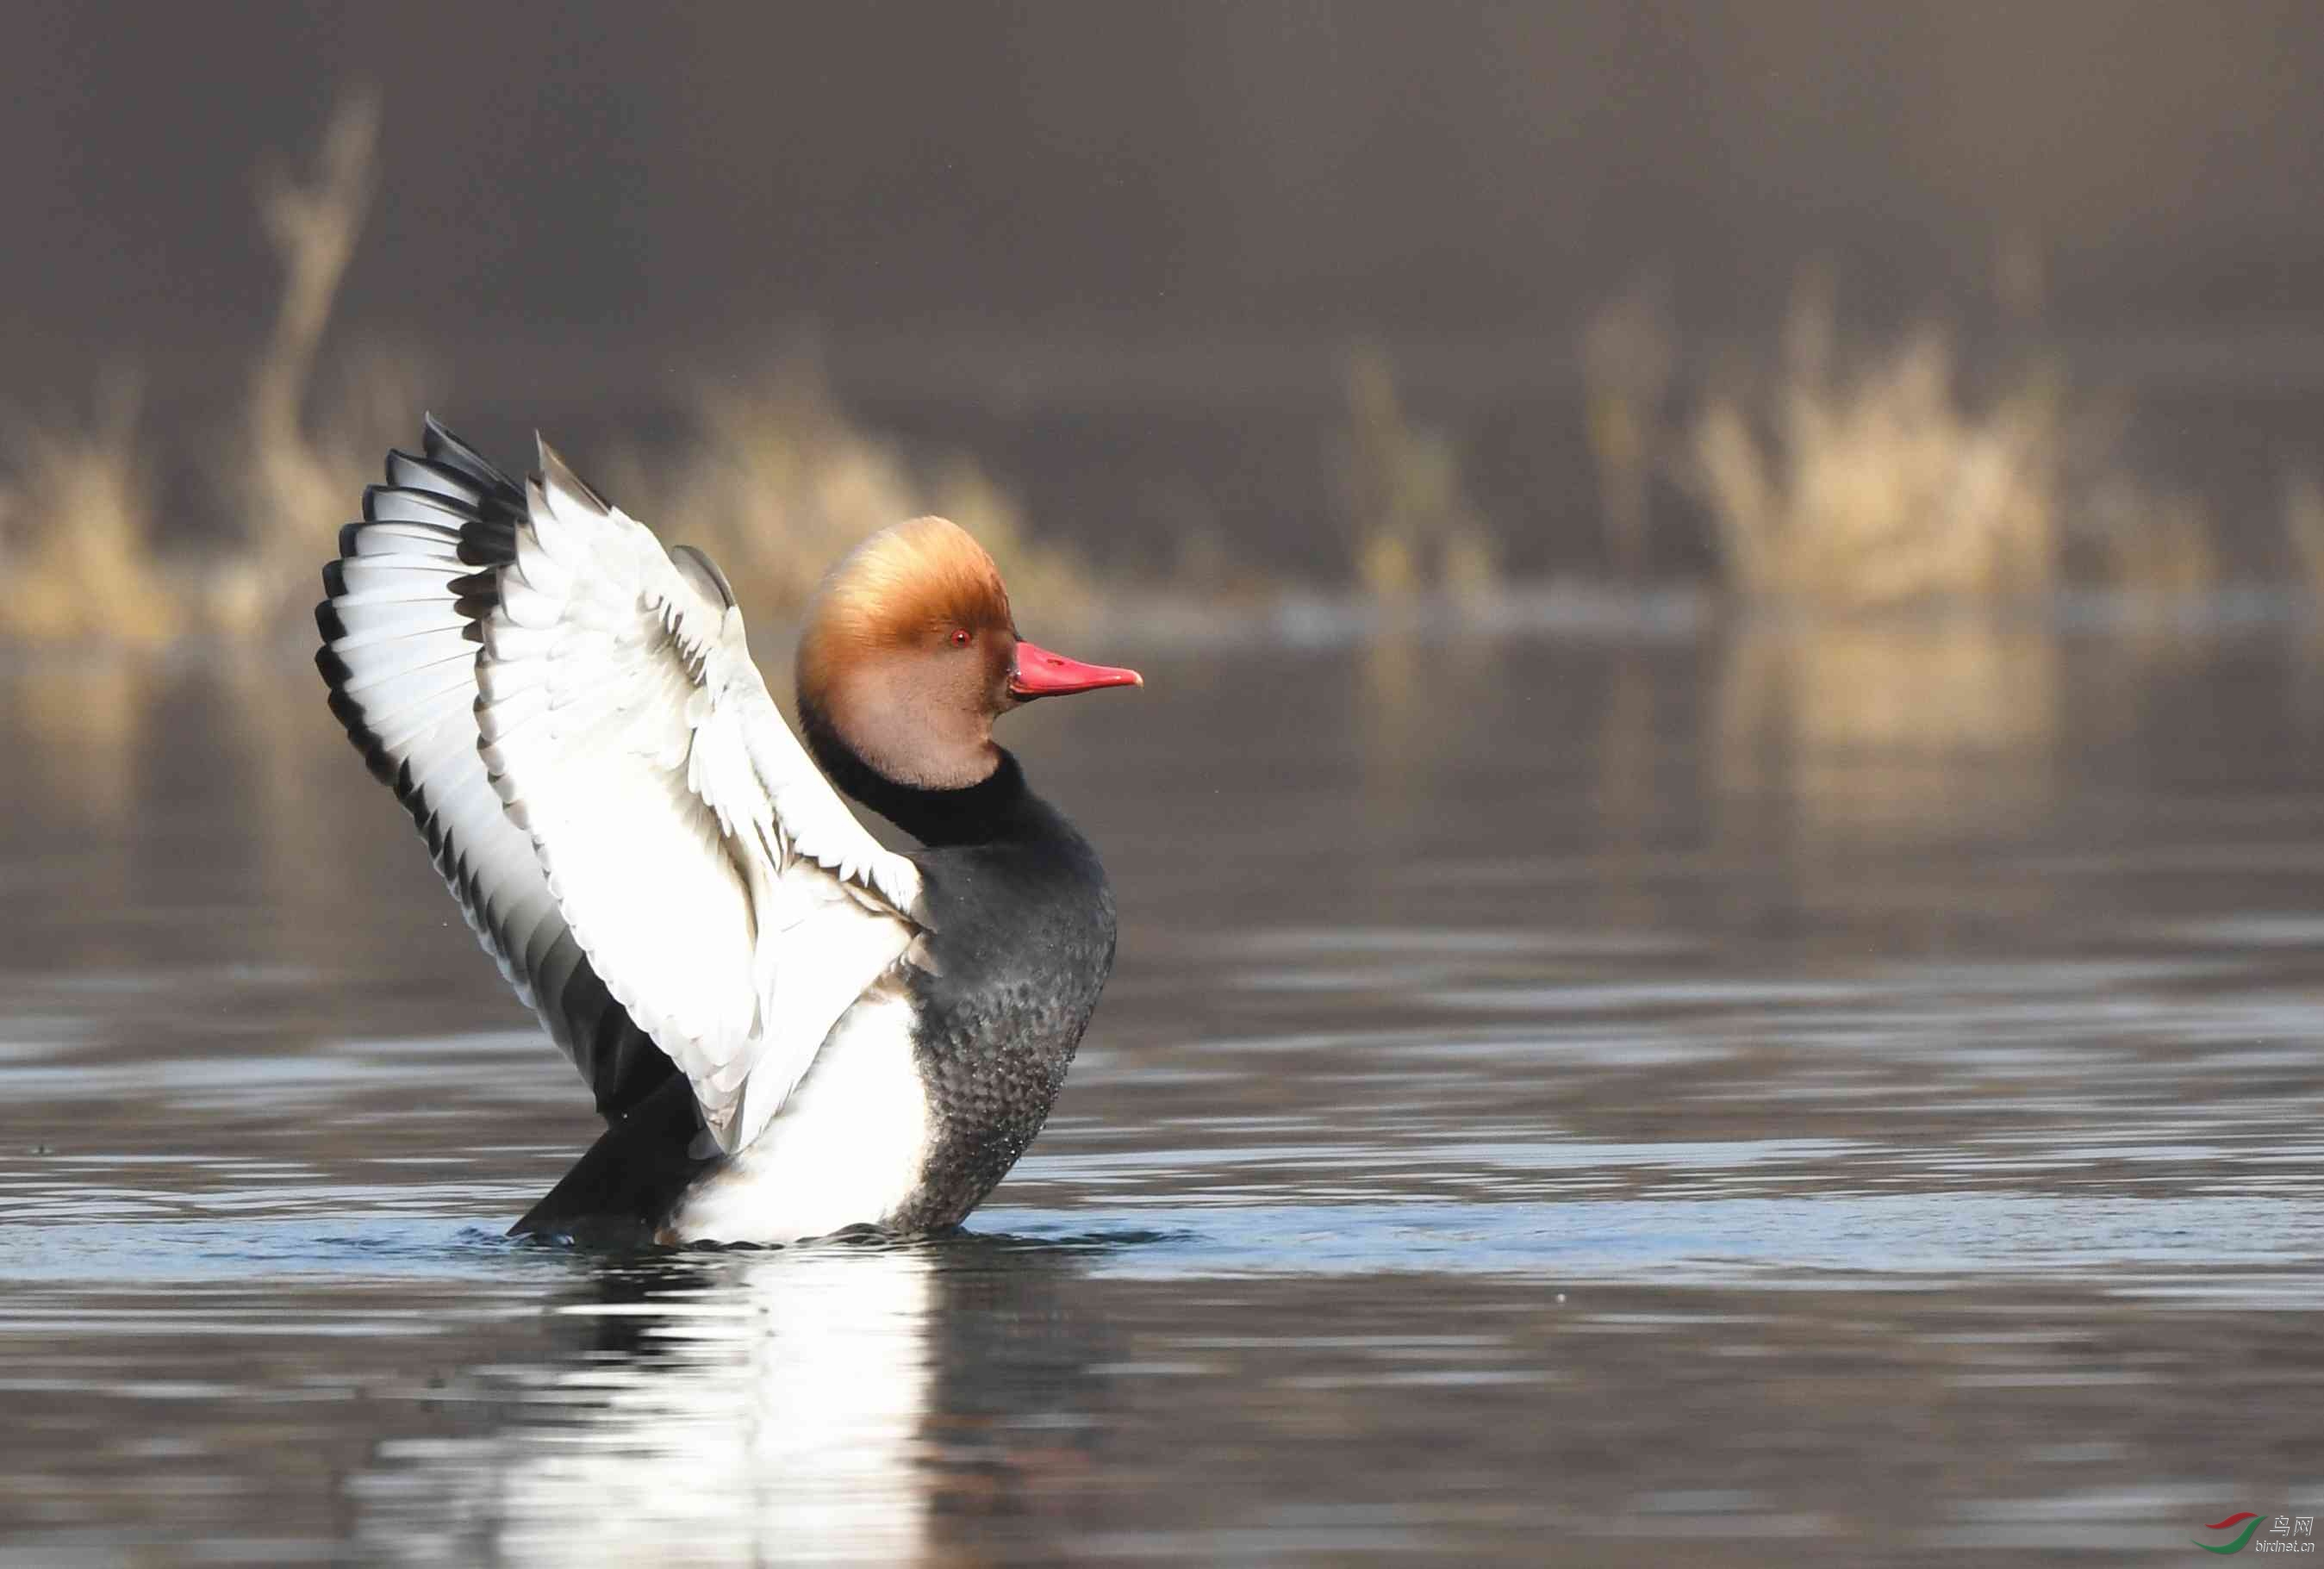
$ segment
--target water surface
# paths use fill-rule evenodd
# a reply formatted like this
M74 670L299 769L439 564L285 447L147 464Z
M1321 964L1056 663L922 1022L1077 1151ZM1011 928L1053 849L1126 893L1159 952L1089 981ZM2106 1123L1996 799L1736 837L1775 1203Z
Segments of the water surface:
M500 1236L594 1135L586 1095L476 951L404 819L332 731L310 673L257 659L134 666L10 657L0 685L0 1562L1491 1562L1950 1563L1976 1555L2100 1563L2182 1555L2227 1514L2316 1514L2324 1480L2324 687L2298 631L1680 623L1655 634L1342 638L1323 622L1287 641L1085 650L1137 660L1150 685L1012 720L1028 767L1102 847L1122 907L1121 961L1051 1127L965 1235L936 1242L599 1259Z

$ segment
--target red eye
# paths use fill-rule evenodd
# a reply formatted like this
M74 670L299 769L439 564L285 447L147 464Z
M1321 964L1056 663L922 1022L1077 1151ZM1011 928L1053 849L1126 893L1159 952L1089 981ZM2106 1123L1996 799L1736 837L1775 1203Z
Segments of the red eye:
M967 629L955 629L951 635L951 641L956 647L965 647L972 641L972 634Z

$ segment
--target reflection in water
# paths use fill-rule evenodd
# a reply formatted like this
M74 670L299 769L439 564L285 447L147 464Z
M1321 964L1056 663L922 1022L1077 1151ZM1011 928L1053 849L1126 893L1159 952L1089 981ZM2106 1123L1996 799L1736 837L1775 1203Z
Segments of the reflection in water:
M1979 829L2007 828L2048 803L2053 789L2052 755L2061 715L2057 643L2049 629L1956 616L1899 623L1753 618L1733 628L1722 652L1707 757L1723 794L1780 799L1810 849L1871 843L1926 843Z
M369 785L363 762L322 707L322 688L303 660L288 669L273 653L244 649L224 652L208 672L204 696L216 711L211 722L224 737L215 765L236 806L237 824L248 835L244 863L281 926L279 940L296 960L318 964L330 963L349 914L346 891L337 876L318 876L318 869L347 866L351 846L383 853L386 866L410 872L424 862L424 847ZM394 941L402 911L376 911L378 941ZM376 889L379 879L368 866L351 879L353 887Z
M1392 835L1411 831L1443 810L1446 800L1459 798L1459 771L1475 752L1470 737L1491 709L1490 697L1499 678L1494 646L1482 639L1462 636L1422 639L1406 629L1393 629L1363 645L1359 653L1359 678L1351 689L1353 727L1360 749L1365 826L1370 832Z
M138 752L148 738L147 715L160 672L151 660L116 654L39 659L12 669L0 688L0 734L8 739L7 771L26 771L18 791L11 791L18 808L54 814L60 827L104 831L116 829L137 799L141 780Z
M1639 657L1620 657L1610 672L1595 734L1596 775L1592 800L1597 851L1606 864L1600 918L1611 925L1652 928L1663 914L1638 870L1649 854L1663 808L1660 787L1654 673Z
M708 1252L595 1265L583 1288L549 1306L549 1364L476 1367L454 1383L493 1423L480 1436L381 1445L373 1472L356 1481L366 1553L418 1563L484 1559L526 1564L823 1561L908 1564L938 1553L946 1518L974 1517L985 1531L1086 1469L1074 1451L1092 1358L1056 1306L1064 1257L971 1237L927 1245L832 1244L779 1251Z

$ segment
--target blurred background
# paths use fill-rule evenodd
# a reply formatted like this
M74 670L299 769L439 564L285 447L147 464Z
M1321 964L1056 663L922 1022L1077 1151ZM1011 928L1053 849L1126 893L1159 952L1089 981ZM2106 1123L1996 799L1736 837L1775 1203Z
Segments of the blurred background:
M225 14L14 0L0 106L0 185L19 240L5 249L7 619L19 628L165 641L164 631L272 632L285 575L323 549L359 482L423 404L516 457L537 424L653 522L721 544L780 606L809 583L838 536L940 503L1027 545L1089 590L1473 592L1548 578L1692 584L1853 605L2098 586L2175 596L2324 576L2315 398L2324 370L2324 16L2296 0L2235 4L1447 5L1014 6L246 5Z
M2310 0L1584 4L128 5L0 0L0 1557L583 1561L637 1551L902 1563L1403 1559L1628 1564L1684 1537L1724 1564L1957 1563L1969 1551L2175 1556L2232 1510L2312 1512L2324 1261L2324 10ZM1002 734L1105 855L1122 911L1120 962L1056 1117L958 1246L610 1264L497 1239L596 1132L584 1095L464 931L408 826L346 748L310 668L319 564L424 408L516 467L538 427L616 503L724 566L780 694L793 617L825 567L872 529L939 510L994 549L1029 636L1146 673L1148 688L1035 707Z

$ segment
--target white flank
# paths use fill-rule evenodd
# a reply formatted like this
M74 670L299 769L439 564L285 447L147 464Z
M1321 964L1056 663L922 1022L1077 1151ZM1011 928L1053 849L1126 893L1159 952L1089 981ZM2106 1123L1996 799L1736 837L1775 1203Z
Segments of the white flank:
M665 1232L663 1241L781 1243L832 1234L853 1225L879 1225L910 1197L919 1183L933 1130L926 1090L913 1058L913 1012L903 988L890 982L873 990L840 1020L816 1056L812 1068L753 1141L686 1195Z

